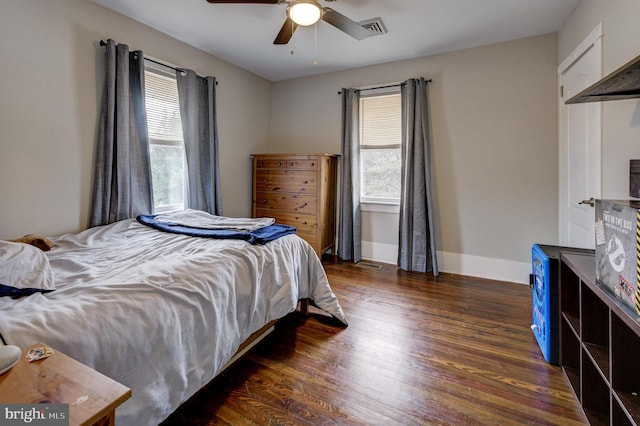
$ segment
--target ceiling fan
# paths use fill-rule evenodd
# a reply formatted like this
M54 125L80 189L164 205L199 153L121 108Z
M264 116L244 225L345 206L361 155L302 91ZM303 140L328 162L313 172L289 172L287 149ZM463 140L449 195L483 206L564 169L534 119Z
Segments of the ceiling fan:
M287 17L274 41L274 44L287 44L293 35L298 26L307 26L322 20L341 30L356 39L361 40L371 35L370 31L354 21L329 7L322 7L316 0L206 0L210 3L215 4L287 4ZM326 0L324 1L331 2L336 0Z

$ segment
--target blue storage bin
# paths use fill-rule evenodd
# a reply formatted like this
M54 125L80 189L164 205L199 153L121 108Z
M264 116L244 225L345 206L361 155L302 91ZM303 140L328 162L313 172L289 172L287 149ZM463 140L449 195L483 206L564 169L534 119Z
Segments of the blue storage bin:
M531 328L546 361L552 364L558 364L559 360L559 262L560 252L566 252L584 254L593 254L595 250L573 248L538 244L533 244L532 249L532 274L530 278L530 284L532 288L532 323Z
M557 269L557 264L551 265L551 259L544 249L546 247L534 244L532 248L532 278L531 282L532 288L532 330L546 361L553 364L558 364L558 300Z

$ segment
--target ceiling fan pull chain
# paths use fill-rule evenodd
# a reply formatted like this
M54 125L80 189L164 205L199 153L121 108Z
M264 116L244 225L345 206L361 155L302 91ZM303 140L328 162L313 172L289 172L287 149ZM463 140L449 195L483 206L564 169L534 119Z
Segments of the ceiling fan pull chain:
M317 59L317 21L314 25L314 59L313 64L314 66L318 64Z

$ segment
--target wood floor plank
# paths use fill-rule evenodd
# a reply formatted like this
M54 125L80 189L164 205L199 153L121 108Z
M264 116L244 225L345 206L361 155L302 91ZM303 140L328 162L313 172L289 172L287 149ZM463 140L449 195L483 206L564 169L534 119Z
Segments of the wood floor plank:
M307 318L294 313L279 322L274 333L183 405L162 425L314 425L318 424L335 425L583 425L587 422L560 368L545 362L529 327L531 319L531 293L528 286L447 274L434 278L431 274L409 273L390 265L376 264L379 268L370 268L330 258L324 261L329 280L350 322L347 328L340 327L324 313L313 308Z

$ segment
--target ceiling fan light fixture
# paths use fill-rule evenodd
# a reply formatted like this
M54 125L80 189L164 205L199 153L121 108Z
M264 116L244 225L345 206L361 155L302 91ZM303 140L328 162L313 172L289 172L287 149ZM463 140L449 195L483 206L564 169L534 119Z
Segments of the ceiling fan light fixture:
M288 6L287 11L289 18L298 25L307 26L314 24L322 17L322 8L315 0L295 0Z

